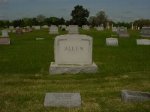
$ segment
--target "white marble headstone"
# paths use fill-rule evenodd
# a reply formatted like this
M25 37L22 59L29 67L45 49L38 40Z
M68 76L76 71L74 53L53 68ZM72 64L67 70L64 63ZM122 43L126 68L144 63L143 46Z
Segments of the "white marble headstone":
M92 64L92 38L86 35L81 35L76 34L72 35L63 35L56 37L55 42L55 62L58 64L77 64L81 65Z
M8 32L7 30L2 30L2 37L9 37Z
M140 32L142 37L150 37L150 27L142 27L141 32Z
M76 25L69 25L67 29L69 34L78 34L79 32L78 26Z
M58 34L58 27L54 25L51 25L49 30L49 34Z
M54 51L55 57L54 55L55 61L56 62L51 62L50 69L50 73L53 74L69 73L73 73L73 74L81 72L91 73L95 73L97 70L97 66L96 64L92 62L92 45L93 41L92 37L85 35L73 34L70 34L66 35L61 35L56 37L55 40Z
M150 40L148 39L137 39L137 45L150 45Z
M106 45L109 46L118 46L118 39L116 38L106 38Z
M87 25L83 25L82 28L84 30L89 30L91 28Z
M95 30L102 31L104 30L104 27L100 26L95 28L97 29Z

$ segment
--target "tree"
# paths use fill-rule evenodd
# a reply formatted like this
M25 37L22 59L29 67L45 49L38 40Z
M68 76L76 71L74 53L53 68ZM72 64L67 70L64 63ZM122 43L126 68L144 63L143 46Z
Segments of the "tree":
M45 21L45 16L40 14L40 16L39 14L36 18L39 24L42 25L43 25L44 19Z
M87 19L89 16L89 11L87 9L83 8L83 6L78 5L74 7L74 10L72 10L71 15L72 17L71 22L74 24L81 26L85 24L87 24Z
M99 25L104 24L105 26L108 20L106 15L104 11L101 11L97 13L96 18L96 24Z
M96 16L93 16L89 18L89 23L93 26L98 26L102 24L105 26L106 26L106 24L108 21L107 17L104 11L101 11L97 13Z

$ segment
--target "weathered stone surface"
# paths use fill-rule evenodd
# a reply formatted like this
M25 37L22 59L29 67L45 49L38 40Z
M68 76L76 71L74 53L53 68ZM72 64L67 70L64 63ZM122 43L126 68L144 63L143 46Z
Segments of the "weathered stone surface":
M54 52L55 56L55 62L52 62L49 69L50 74L54 74L71 73L78 73L83 72L90 73L94 73L97 71L97 67L92 61L92 47L93 41L92 37L85 35L73 34L70 34L66 35L61 35L56 37L55 40Z
M141 37L150 37L150 27L142 27L140 34L141 34Z
M150 40L148 39L137 39L137 45L150 45Z
M90 65L72 65L74 64L70 65L59 65L53 62L52 61L49 69L49 73L52 74L63 74L64 73L69 74L70 72L70 74L85 73L96 73L98 69L97 65L94 63Z
M0 37L0 45L9 45L10 43L10 38L4 37Z
M106 38L106 45L109 46L118 46L118 39L116 38Z
M117 32L119 36L120 37L126 37L124 38L129 37L129 35L126 27L120 27L120 29L119 27Z
M47 107L68 107L66 108L80 107L81 105L81 98L80 93L46 93L45 99L44 102L44 106Z
M123 90L121 91L122 99L124 102L137 102L146 101L150 100L150 93L146 92L134 91Z
M67 29L69 34L78 34L79 32L78 26L76 25L69 25Z
M2 37L9 37L8 32L7 30L2 30Z
M58 27L54 25L51 25L49 30L49 34L58 34L59 32L58 31Z
M89 30L91 28L87 25L83 25L82 28L84 30Z

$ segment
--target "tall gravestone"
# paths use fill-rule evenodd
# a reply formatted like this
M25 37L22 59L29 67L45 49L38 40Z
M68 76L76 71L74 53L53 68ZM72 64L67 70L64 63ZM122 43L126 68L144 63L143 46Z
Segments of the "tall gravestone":
M0 38L0 45L9 45L10 43L10 39L8 33L8 31L6 30L2 30L2 36Z
M59 32L58 31L58 27L54 25L51 25L49 30L49 34L58 34Z
M49 70L50 74L56 74L69 73L73 73L73 74L82 72L89 73L95 73L97 70L97 66L92 60L92 47L93 41L92 37L85 35L71 34L73 35L67 34L69 35L61 35L56 37L55 40L54 51L55 57L55 62L51 62L51 64Z

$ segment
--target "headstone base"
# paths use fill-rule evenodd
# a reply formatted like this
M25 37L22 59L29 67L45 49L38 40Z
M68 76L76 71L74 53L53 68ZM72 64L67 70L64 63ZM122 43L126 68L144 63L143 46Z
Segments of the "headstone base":
M6 37L0 37L0 45L10 45L10 38Z
M91 65L60 65L56 64L53 62L52 61L49 69L49 73L52 74L58 74L69 73L73 74L82 73L96 73L98 68L96 64L94 63Z

